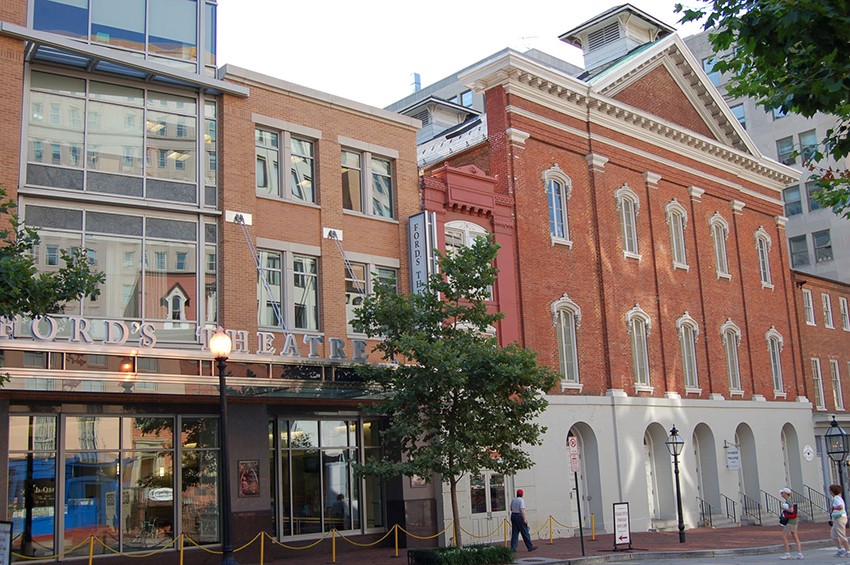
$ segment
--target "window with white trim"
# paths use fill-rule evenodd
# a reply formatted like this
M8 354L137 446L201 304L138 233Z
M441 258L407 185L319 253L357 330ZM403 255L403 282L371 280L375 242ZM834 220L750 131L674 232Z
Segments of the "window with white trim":
M824 319L824 326L827 328L834 329L834 323L830 295L826 293L821 294L822 299L822 303Z
M803 300L805 319L807 325L816 325L813 304L813 300L811 291L807 289L803 289Z
M634 382L637 387L650 387L650 375L648 353L648 338L651 327L651 320L646 312L637 305L626 314L627 329L630 339L632 353Z
M685 229L687 222L687 213L685 208L675 199L666 205L666 212L667 222L670 230L672 262L674 268L688 269L685 244Z
M318 283L318 258L295 253L266 250L259 250L258 315L258 323L261 328L271 329L318 330L320 326L319 322Z
M719 213L715 213L709 221L715 257L715 267L718 278L731 278L729 271L728 263L727 248L726 244L729 234L729 227L728 223Z
M813 383L813 390L815 398L815 408L819 410L825 410L824 396L820 360L817 358L811 358L811 364Z
M682 364L685 388L693 390L698 390L699 386L696 357L696 344L699 332L699 327L695 319L686 311L683 316L676 321L677 330L681 345L682 359Z
M721 335L723 343L727 369L727 375L729 384L730 392L743 392L740 375L739 359L738 350L741 338L741 330L729 319L721 327Z
M563 243L571 246L569 229L568 204L572 189L571 179L562 171L558 165L544 171L542 176L546 191L549 213L550 234L553 243Z
M763 288L773 288L772 279L770 269L769 254L772 244L769 234L765 231L763 227L759 227L755 234L755 240L758 258L761 283Z
M358 151L350 149L343 149L341 153L341 165L343 200L343 208L369 215L395 219L395 197L393 183L393 163L390 159L382 158L367 151Z
M780 354L784 345L784 340L775 327L772 327L766 334L766 338L770 360L772 379L775 393L780 393L784 394L784 383L783 379Z
M839 297L840 311L842 322L842 327L844 331L850 331L850 311L848 308L848 301L846 297Z
M636 193L626 184L615 191L615 198L620 215L621 227L621 233L624 256L627 257L640 258L637 233L637 217L640 206L640 201Z
M489 234L488 230L477 224L466 221L451 221L446 223L444 230L445 240L445 252L447 255L463 247L471 247L477 239L486 238ZM487 300L493 300L493 289L490 285L487 290Z
M580 384L577 348L577 331L580 325L581 315L581 308L565 294L552 305L553 317L553 323L556 329L558 341L559 361L562 379L566 384Z
M830 365L832 384L834 406L836 410L844 410L843 394L842 387L840 380L840 372L839 361L835 359L830 359Z
M356 316L356 311L362 304L364 298L374 293L374 286L379 282L389 285L397 291L398 270L392 267L356 262L349 262L346 266L345 291L345 306L347 330L349 334L355 334L352 323ZM367 272L372 275L367 277Z

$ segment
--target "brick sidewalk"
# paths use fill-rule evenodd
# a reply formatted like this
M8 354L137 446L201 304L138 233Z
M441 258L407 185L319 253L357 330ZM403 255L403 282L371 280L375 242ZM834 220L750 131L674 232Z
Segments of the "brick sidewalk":
M681 553L739 549L768 548L779 553L782 543L781 527L777 524L766 526L748 526L714 529L702 528L686 530L686 543L679 543L678 532L632 532L632 553L669 552ZM336 541L336 565L406 565L406 549L400 548L396 558L392 535L380 545L364 548L356 546L339 537ZM266 542L264 565L288 565L296 561L300 565L332 565L332 544L329 538L306 550L287 549ZM517 560L528 558L555 560L568 563L582 557L580 538L557 538L551 543L536 536L535 543L539 549L532 554L527 553L521 542L516 555ZM585 556L596 561L629 553L623 545L617 553L613 551L613 534L604 534L591 541L589 534L585 536ZM804 522L800 524L798 531L801 541L807 546L815 545L822 546L831 545L829 526L825 523ZM241 565L260 563L257 552L238 552L235 557ZM286 544L295 547L309 546L311 541ZM218 561L212 558L211 564Z

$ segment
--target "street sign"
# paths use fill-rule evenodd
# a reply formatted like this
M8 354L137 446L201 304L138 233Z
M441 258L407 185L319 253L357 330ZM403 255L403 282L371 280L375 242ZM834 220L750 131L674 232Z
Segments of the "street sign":
M614 526L614 550L618 550L618 545L628 545L631 550L630 529L629 502L619 502L613 504Z
M579 472L580 463L578 446L577 442L577 438L574 436L570 436L568 439L568 445L570 456L570 465L571 471L575 473Z

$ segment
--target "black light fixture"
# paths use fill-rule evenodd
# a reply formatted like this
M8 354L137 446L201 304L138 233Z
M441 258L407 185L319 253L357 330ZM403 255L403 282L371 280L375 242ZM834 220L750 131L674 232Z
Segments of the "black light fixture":
M209 347L213 357L217 363L219 382L220 419L219 436L221 460L220 470L221 518L222 536L221 534L222 554L221 564L226 565L238 565L233 556L233 546L231 540L231 513L230 470L227 437L227 409L226 380L225 376L226 364L232 349L232 340L222 328L218 327L215 334L209 339Z
M685 528L683 519L682 502L680 486L678 459L684 447L684 441L674 424L670 431L670 434L665 442L668 450L673 458L675 481L678 518L679 542L685 544Z
M844 489L843 468L845 459L850 451L850 446L848 446L848 436L844 429L839 426L833 414L830 426L825 435L826 449L829 458L837 464L839 483L842 488L842 497L844 497L843 491Z

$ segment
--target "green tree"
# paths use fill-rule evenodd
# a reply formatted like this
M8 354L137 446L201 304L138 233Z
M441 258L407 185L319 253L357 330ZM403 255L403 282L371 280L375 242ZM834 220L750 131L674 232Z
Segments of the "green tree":
M817 197L822 205L831 207L835 213L850 218L850 175L845 167L833 167L821 164L828 156L839 162L850 153L850 56L850 3L846 0L702 0L697 8L688 8L676 3L676 11L682 14L681 23L701 21L704 29L711 31L710 39L715 51L724 54L715 65L715 70L732 73L732 78L728 90L732 95L752 97L768 110L776 109L809 117L820 111L837 117L837 125L827 131L824 139L817 148L803 148L799 153L822 189Z
M5 189L0 188L0 217L9 216L10 228L0 228L0 317L12 318L17 315L37 316L61 312L64 303L88 296L97 296L100 292L98 286L104 282L106 274L93 271L85 251L81 247L70 251L62 250L61 255L65 265L53 272L39 272L31 251L41 242L35 229L24 225L13 212L16 206L6 195Z
M380 437L387 448L382 459L367 462L358 469L363 473L386 477L403 475L429 478L436 473L450 488L455 544L462 545L456 486L465 474L477 474L486 469L509 475L534 465L525 447L541 444L545 428L535 421L548 404L544 395L558 380L550 369L537 365L536 354L514 343L500 348L491 330L503 314L488 312L485 302L490 296L497 272L493 264L499 247L489 238L480 238L470 247L438 257L440 274L432 275L421 294L397 295L393 288L378 283L374 296L367 297L353 324L356 330L381 340L376 348L385 360L394 362L386 365L364 364L358 368L359 375L385 393L373 410L390 416L390 422Z

